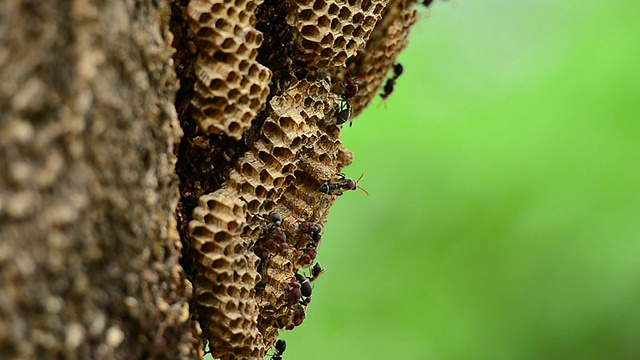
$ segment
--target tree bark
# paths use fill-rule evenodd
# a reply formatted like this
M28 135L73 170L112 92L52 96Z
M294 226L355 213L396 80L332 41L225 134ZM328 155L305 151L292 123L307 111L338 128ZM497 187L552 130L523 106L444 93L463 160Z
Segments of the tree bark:
M181 135L173 105L177 82L171 61L168 1L5 1L0 4L0 280L0 350L2 358L75 358L80 359L191 358L196 355L189 316L184 275L178 263L180 242L176 229L174 213L178 198L173 149Z

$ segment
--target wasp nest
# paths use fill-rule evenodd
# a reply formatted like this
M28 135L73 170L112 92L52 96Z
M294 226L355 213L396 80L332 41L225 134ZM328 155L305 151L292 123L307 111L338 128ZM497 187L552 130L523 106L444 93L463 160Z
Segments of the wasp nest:
M321 68L344 65L345 61L363 49L383 10L389 0L359 0L347 2L343 1L321 0L289 0L293 10L287 19L288 23L295 29L294 34L301 53L300 57L315 66Z
M292 304L289 296L292 280L301 268L311 266L315 256L308 256L306 249L317 245L308 233L300 230L300 225L310 221L324 223L335 196L321 193L317 190L338 171L351 162L352 154L343 148L339 140L339 129L332 121L337 98L325 80L311 82L302 79L280 96L272 97L261 135L246 154L240 158L222 188L211 194L201 197L189 225L189 230L193 243L196 270L195 293L201 324L215 356L223 358L245 357L260 358L275 341L280 328L291 327L296 313L301 311L297 298ZM269 218L269 214L278 214L281 220L276 223ZM226 333L234 334L232 338L221 336Z
M178 0L182 5L174 7L174 15L187 17L190 24L188 32L174 23L172 29L176 35L176 64L183 86L177 100L182 125L186 132L177 155L182 197L178 213L182 237L185 247L183 264L194 282L193 308L212 355L222 359L260 359L275 342L280 331L293 329L302 323L311 298L311 283L322 269L315 260L330 207L343 191L356 189L357 183L340 173L351 163L353 155L340 144L340 133L352 107L358 111L369 103L401 50L406 46L408 31L416 19L416 12L409 7L410 2L381 0L264 2L239 0L211 3L200 0ZM272 81L270 72L255 59L274 69ZM193 42L197 45L196 54L189 45ZM354 80L348 74L363 75Z
M223 134L238 139L250 127L251 122L263 107L267 98L272 74L270 70L256 61L257 51L263 40L263 34L254 28L256 20L254 12L262 0L238 0L234 2L202 0L192 0L188 6L187 12L192 30L199 52L195 65L196 82L194 86L195 94L191 102L196 110L193 117L205 133Z

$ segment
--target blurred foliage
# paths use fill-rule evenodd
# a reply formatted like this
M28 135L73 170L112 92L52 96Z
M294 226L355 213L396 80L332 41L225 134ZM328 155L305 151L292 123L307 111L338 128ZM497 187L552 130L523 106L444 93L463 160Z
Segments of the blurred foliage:
M356 153L355 163L346 170L351 178L366 173L360 184L372 195L360 192L344 194L333 207L318 258L328 270L317 282L306 322L293 332L283 334L288 343L284 359L640 359L640 218L640 44L640 24L636 0L563 2L545 0L532 2L455 0L435 3L414 29L408 50L400 58L406 69L388 102L377 107L378 100L344 132L344 144Z

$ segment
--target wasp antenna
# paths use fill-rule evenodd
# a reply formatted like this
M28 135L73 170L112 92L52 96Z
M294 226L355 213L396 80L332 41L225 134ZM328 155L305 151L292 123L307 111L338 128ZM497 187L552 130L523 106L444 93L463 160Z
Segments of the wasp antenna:
M363 188L359 186L357 187L364 192L368 197L369 195L369 193Z
M360 180L361 180L364 175L364 171L356 181L357 184Z

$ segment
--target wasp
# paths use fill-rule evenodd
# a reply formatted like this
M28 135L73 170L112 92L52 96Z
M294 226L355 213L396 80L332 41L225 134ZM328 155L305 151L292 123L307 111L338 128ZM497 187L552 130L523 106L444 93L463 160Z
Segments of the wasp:
M381 98L385 101L391 94L393 92L396 80L392 78L388 78L383 88L383 93L380 94Z
M300 231L309 234L315 241L317 237L319 242L319 236L322 231L323 230L321 225L316 222L310 221L303 221L305 222L301 222L298 226Z
M389 77L383 88L383 93L379 94L384 101L385 100L390 96L394 89L397 80L404 71L403 65L399 63L395 63L393 67L393 75L390 79Z
M351 102L358 94L359 88L359 84L358 77L353 77L347 69L347 78L342 85L343 91L340 99L341 101L336 114L336 124L339 125L346 123L349 120L351 127L353 123L351 117L352 113L351 108Z
M299 286L300 293L301 297L297 297L299 301L302 297L306 298L310 298L312 294L312 285L317 279L325 270L321 266L319 262L316 262L314 266L311 268L309 276L298 273L295 274L295 278Z
M358 185L358 183L361 179L365 173L362 173L358 180L354 180L346 177L342 172L333 179L326 182L320 187L319 191L326 194L340 196L346 191L351 190L355 190L358 188L363 191L367 195L369 195L367 191Z
M295 277L291 279L290 286L290 293L287 295L288 305L284 319L278 319L277 321L280 328L284 328L291 330L302 324L302 323L306 317L305 309L310 302L310 297L304 297L303 292L311 296L311 286L308 282L307 278L297 273ZM299 279L307 280L307 283L303 291ZM284 324L280 321L284 320Z
M336 115L336 123L337 125L341 125L347 122L348 121L350 121L350 126L352 125L351 112L351 106L349 102L348 101L344 101L340 103L337 114Z
M282 360L282 354L285 352L286 348L286 344L285 340L281 339L278 339L275 344L274 347L274 355L271 356L270 360Z
M347 77L343 84L342 83L343 92L341 95L342 100L349 102L358 94L359 88L359 78L363 76L363 75L356 77L352 76L349 70L346 68Z
M422 0L421 3L424 6L428 8L431 6L434 1L435 0ZM452 1L452 5L454 6L456 5L455 2ZM441 0L444 1L450 1L448 0Z
M300 326L306 317L305 308L305 304L297 303L293 308L289 317L287 320L286 330L293 330L295 327Z

